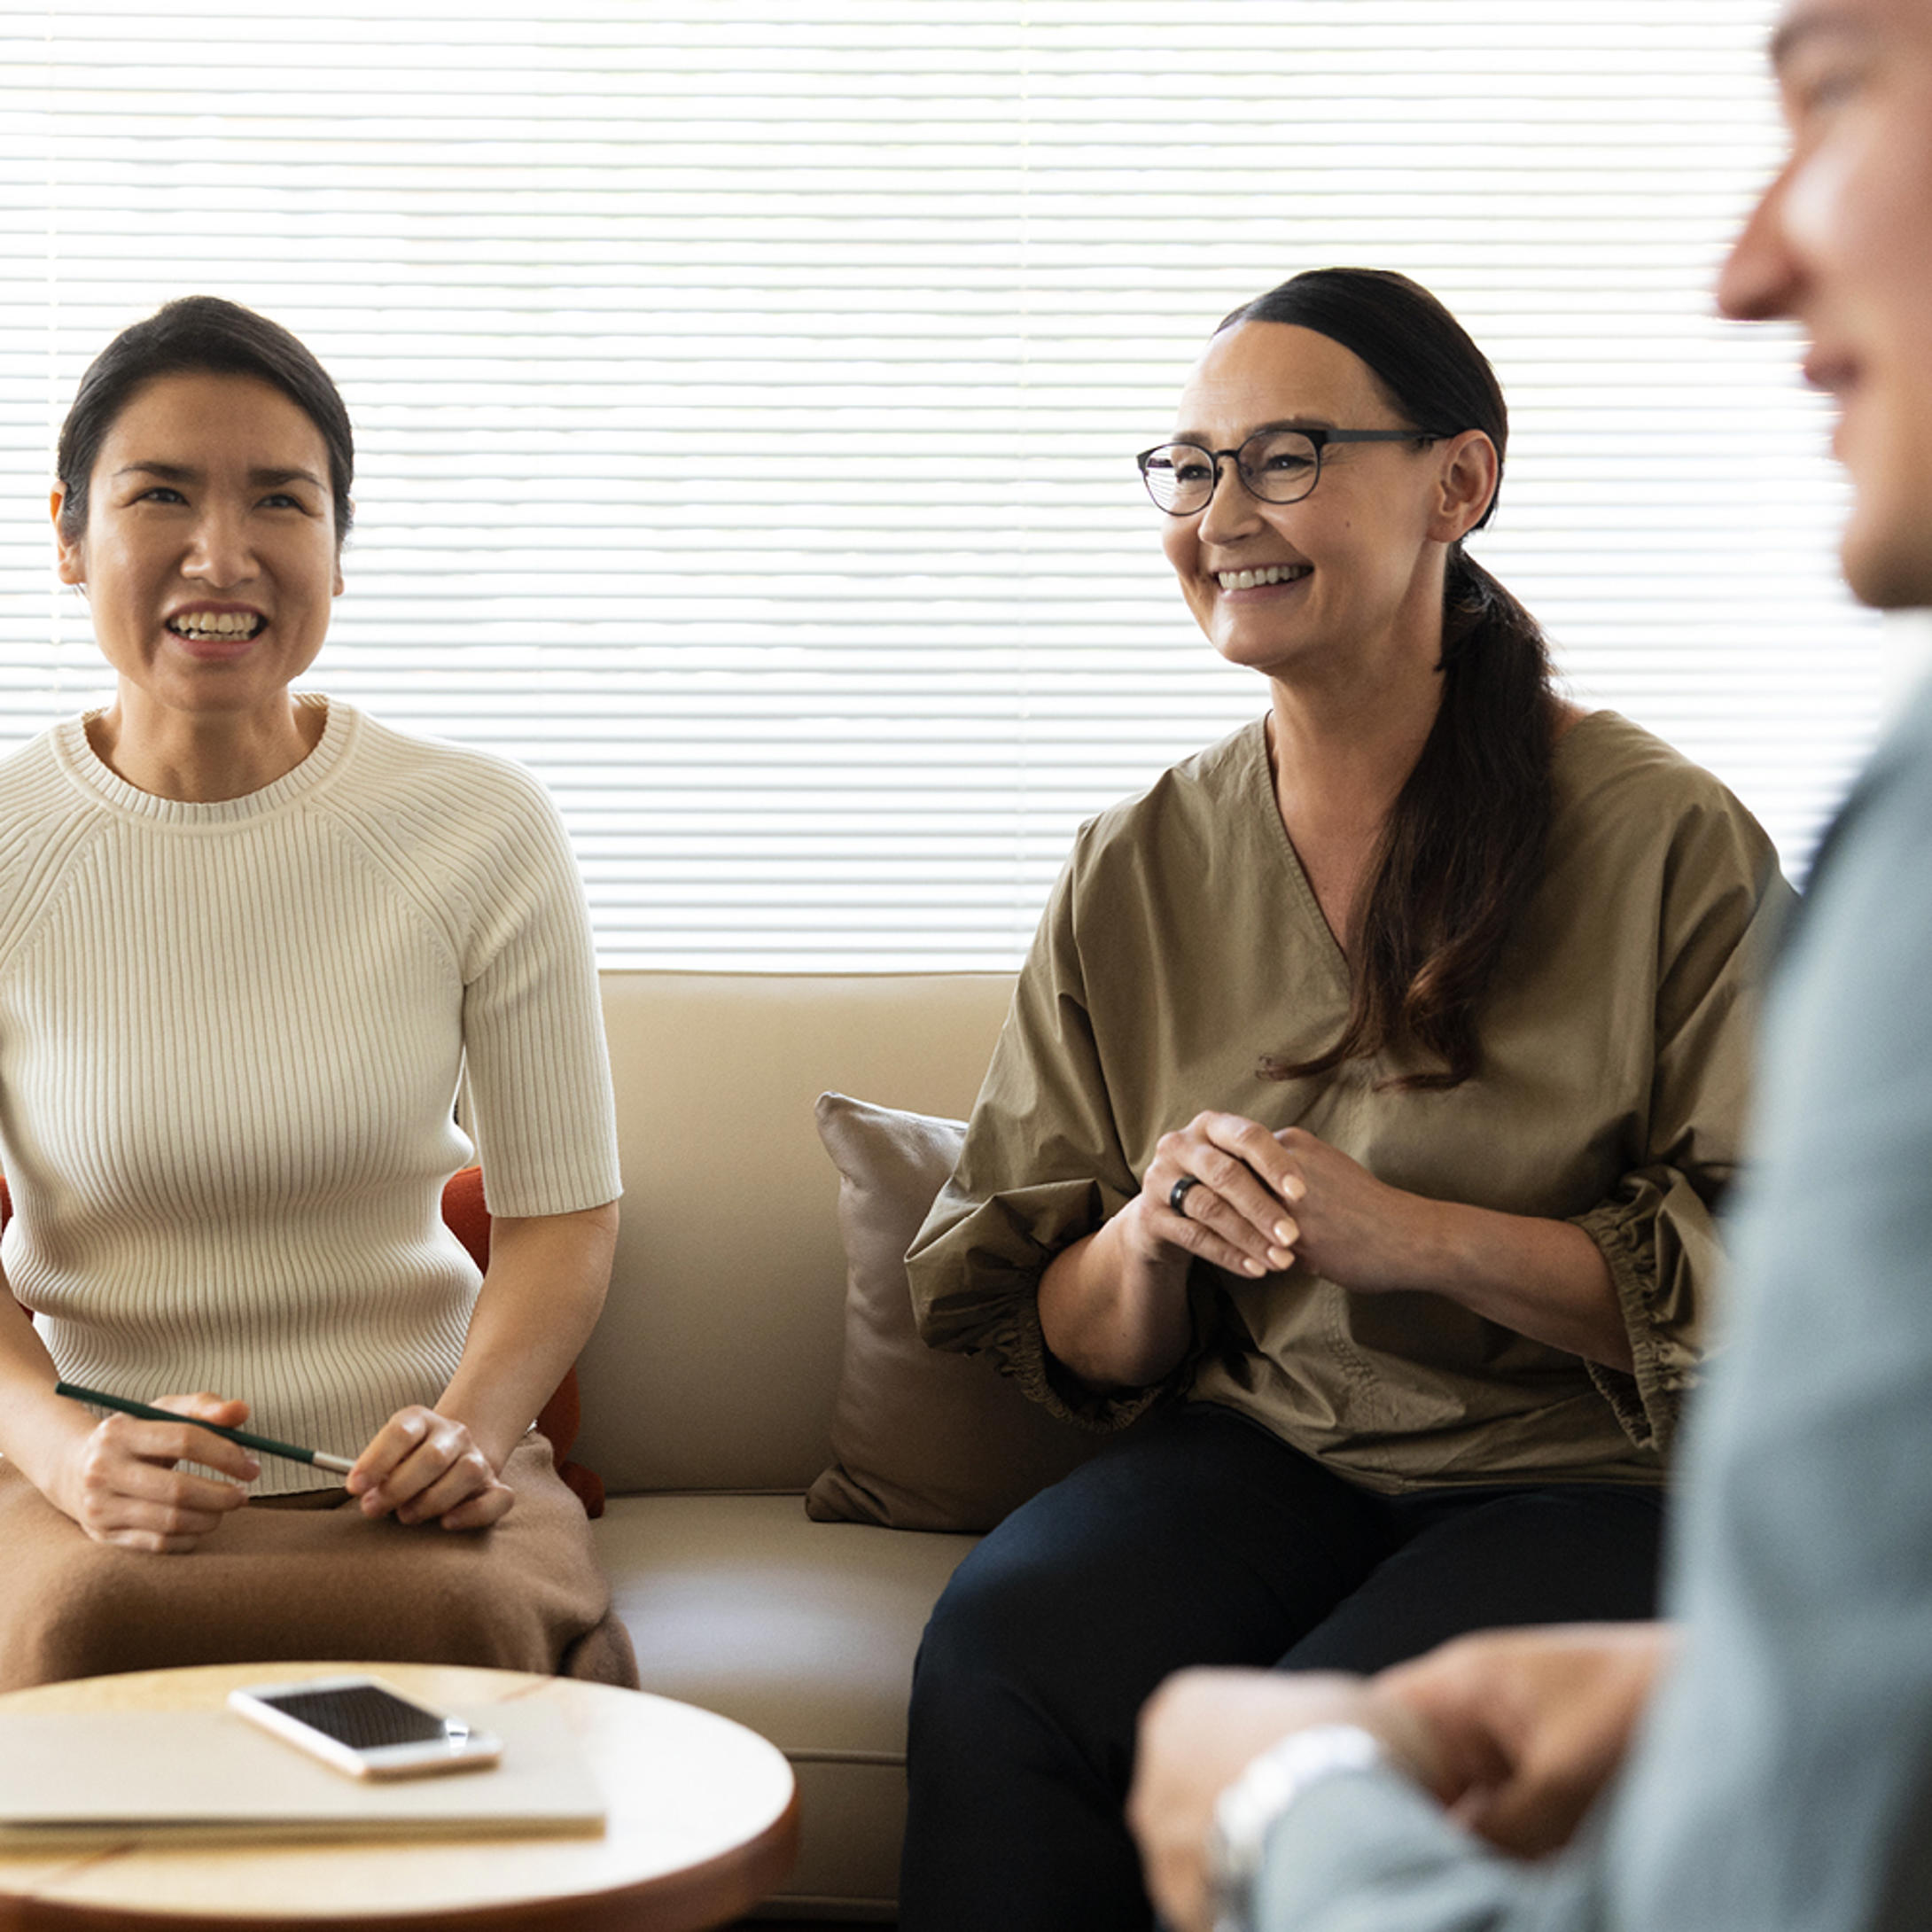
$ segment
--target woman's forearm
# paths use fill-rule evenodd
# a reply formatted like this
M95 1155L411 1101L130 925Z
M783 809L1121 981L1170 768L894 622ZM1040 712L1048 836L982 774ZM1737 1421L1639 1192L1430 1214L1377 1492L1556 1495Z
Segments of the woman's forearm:
M1183 1252L1156 1261L1138 1252L1128 1239L1127 1218L1136 1211L1137 1201L1099 1229L1056 1255L1040 1282L1039 1310L1043 1338L1054 1357L1082 1381L1099 1388L1141 1388L1158 1383L1184 1359L1191 1332L1186 1286L1189 1257Z
M1204 1115L1182 1133L1165 1137L1141 1194L1098 1231L1056 1256L1040 1282L1039 1310L1045 1345L1073 1375L1099 1388L1141 1388L1160 1381L1183 1359L1192 1334L1186 1282L1194 1254L1255 1276L1297 1263L1355 1293L1414 1291L1438 1294L1501 1326L1593 1361L1626 1371L1633 1365L1631 1342L1611 1273L1594 1241L1574 1224L1434 1200L1391 1187L1318 1137L1296 1128L1274 1135L1235 1118ZM1194 1189L1178 1214L1169 1202L1174 1175L1187 1176ZM1230 1230L1247 1245L1228 1246Z
M43 1494L51 1494L59 1468L70 1462L95 1425L91 1412L54 1393L58 1370L27 1316L0 1279L0 1451Z
M1487 1320L1596 1363L1628 1373L1633 1361L1631 1340L1610 1270L1595 1242L1582 1228L1570 1223L1415 1198L1421 1231L1414 1278L1408 1285L1445 1295Z
M463 1422L499 1469L575 1360L602 1308L610 1279L618 1226L618 1204L614 1203L565 1215L498 1218L492 1223L490 1262L476 1305L458 1369L435 1406L439 1413Z
M1629 1337L1609 1268L1591 1236L1571 1223L1514 1214L1434 1199L1394 1187L1317 1136L1297 1127L1279 1134L1302 1188L1294 1198L1296 1260L1313 1273L1356 1293L1410 1291L1438 1294L1498 1324L1588 1359L1626 1371L1633 1361Z

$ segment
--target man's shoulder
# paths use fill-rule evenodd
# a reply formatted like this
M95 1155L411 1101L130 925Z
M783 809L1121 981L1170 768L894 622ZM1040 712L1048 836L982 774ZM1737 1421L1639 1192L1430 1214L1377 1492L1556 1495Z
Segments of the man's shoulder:
M1932 791L1932 676L1926 679L1882 736L1855 790L1895 788L1908 792Z
M1825 832L1813 858L1808 893L1813 893L1842 865L1847 846L1885 847L1889 855L1903 864L1922 863L1927 841L1932 838L1932 678L1928 679L1883 736Z

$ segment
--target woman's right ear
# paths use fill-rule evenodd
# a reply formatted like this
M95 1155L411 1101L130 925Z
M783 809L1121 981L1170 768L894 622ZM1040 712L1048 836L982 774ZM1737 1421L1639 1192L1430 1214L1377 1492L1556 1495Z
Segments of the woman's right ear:
M69 539L61 526L61 516L66 498L66 486L57 483L51 491L50 508L56 535L58 576L63 583L76 587L85 585L84 544L82 539Z

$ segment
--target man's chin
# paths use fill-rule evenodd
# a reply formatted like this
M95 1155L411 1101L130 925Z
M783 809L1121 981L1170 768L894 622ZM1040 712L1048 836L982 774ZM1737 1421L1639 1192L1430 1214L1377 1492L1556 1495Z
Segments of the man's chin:
M1922 519L1923 527L1908 530L1868 531L1861 528L1856 514L1842 541L1840 556L1845 580L1858 600L1877 610L1932 608L1932 514Z

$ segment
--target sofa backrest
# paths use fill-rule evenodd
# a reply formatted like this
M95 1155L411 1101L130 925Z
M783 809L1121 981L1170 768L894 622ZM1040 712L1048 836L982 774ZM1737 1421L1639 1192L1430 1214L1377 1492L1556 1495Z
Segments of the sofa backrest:
M804 1489L825 1466L840 1357L845 1270L837 1220L837 1176L817 1141L813 1103L829 1087L890 1106L956 1117L970 1110L1010 999L1010 974L786 975L606 972L602 978L626 1190L612 1295L580 1361L583 1422L575 1456L602 1476L610 1492Z

